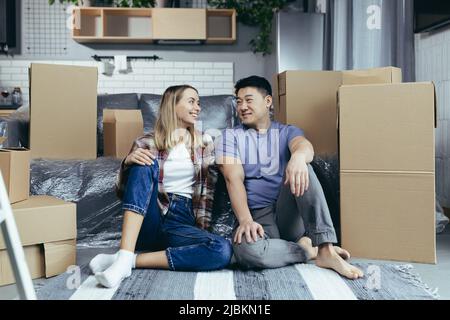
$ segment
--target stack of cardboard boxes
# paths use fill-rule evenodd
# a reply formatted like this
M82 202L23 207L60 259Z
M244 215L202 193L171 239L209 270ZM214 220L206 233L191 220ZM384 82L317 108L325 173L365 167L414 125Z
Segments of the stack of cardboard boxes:
M401 83L401 70L396 68L381 68L372 70L336 71L288 71L278 75L274 78L275 90L275 117L278 121L295 125L304 129L306 137L313 143L316 155L323 156L339 155L340 167L340 212L342 245L356 257L365 258L431 263L436 263L435 232L435 175L434 158L435 98L433 83Z
M48 196L35 196L29 197L30 181L30 151L23 149L0 149L0 168L9 197L27 262L32 278L36 278L44 276L49 277L65 272L67 267L76 263L76 208L75 204L67 202ZM0 231L0 285L7 285L15 282L3 236Z
M68 267L76 264L76 205L50 196L29 196L30 184L30 159L40 158L55 159L96 159L96 132L97 68L92 68L42 64L32 64L30 68L30 150L16 149L0 149L0 166L23 247L32 278L49 277L65 272ZM2 234L0 240L0 286L15 282Z
M435 92L434 85L430 83L406 83L404 84L343 86L339 90L340 171L342 243L357 256L380 259L389 259L425 263L436 263L435 234L435 143L434 138L435 118Z

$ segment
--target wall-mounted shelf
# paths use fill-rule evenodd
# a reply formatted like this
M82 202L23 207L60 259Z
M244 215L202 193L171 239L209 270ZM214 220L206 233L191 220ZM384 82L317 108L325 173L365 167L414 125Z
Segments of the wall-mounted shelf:
M206 13L207 17L207 43L232 43L236 41L236 11L227 9L208 9Z
M196 9L174 8L94 8L74 7L73 31L72 36L75 41L82 43L149 43L160 40L173 41L196 41L214 44L228 44L236 41L236 12L232 9Z

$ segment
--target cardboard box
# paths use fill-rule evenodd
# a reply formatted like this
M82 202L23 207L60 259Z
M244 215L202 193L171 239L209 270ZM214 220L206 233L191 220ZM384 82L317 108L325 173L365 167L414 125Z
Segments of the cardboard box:
M436 114L435 91L433 83L408 83L404 84L342 86L339 90L339 133L341 216L342 245L351 252L354 257L362 258L429 263L436 263L435 200L435 136L434 131Z
M68 202L49 196L32 196L27 200L16 203L11 206L17 226L22 245L25 246L71 239L75 239L77 235L76 222L76 204ZM1 231L0 234L0 250L5 249L5 244Z
M13 204L12 208L19 234L32 277L36 278L44 276L49 277L65 272L67 267L75 264L76 252L76 238L77 234L76 225L76 206L74 203L66 202L50 196L32 196L27 200ZM3 236L0 231L0 285L11 284L14 280Z
M142 114L140 110L120 110L116 109L114 110L104 109L103 112L104 147L104 155L123 159L128 155L134 140L144 134Z
M97 68L72 66L39 64L33 63L30 68L30 146L32 158L65 159L96 159L97 151L96 143L97 111Z
M76 240L74 239L69 240L33 245L24 247L24 252L32 280L33 279L44 277L48 278L66 272L68 267L76 264ZM0 250L0 286L15 283L15 279L10 262L7 250Z
M345 85L370 84L377 84L398 83L402 83L402 73L401 69L392 67L387 67L385 68L379 68L363 70L351 70L342 72L343 78L342 84Z
M11 203L22 201L28 199L30 190L30 151L26 149L14 149L0 149L0 168L8 195Z
M338 142L336 126L336 117L337 93L340 85L359 83L363 84L370 83L392 83L401 82L401 69L389 67L376 69L344 71L287 71L275 76L274 83L274 117L276 121L294 125L303 129L306 137L313 145L316 154L323 156L337 154Z

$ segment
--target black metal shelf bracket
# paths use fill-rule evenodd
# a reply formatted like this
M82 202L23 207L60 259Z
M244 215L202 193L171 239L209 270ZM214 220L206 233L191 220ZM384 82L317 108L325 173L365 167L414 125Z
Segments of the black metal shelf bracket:
M127 56L127 60L152 60L156 61L157 60L161 60L162 58L158 56L154 55L152 56ZM101 56L95 55L91 57L94 59L94 60L99 62L104 59L114 59L114 56Z

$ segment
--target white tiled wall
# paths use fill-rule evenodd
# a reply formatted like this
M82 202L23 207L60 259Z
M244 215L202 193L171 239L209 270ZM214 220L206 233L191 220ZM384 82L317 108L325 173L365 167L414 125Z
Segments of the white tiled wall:
M198 89L200 95L210 95L233 94L233 63L229 62L192 62L150 61L132 60L128 65L128 69L126 73L120 73L113 67L112 75L107 75L99 74L98 93L147 93L162 94L165 89L171 85L184 84L189 84ZM0 60L0 87L14 87L18 86L22 88L25 103L28 103L29 97L28 68L31 62L97 67L97 62L93 61L46 61Z
M437 191L438 199L443 206L450 208L450 29L430 35L426 34L416 35L415 43L416 47L416 81L432 81L436 84L438 115L438 127L436 131L436 161Z

